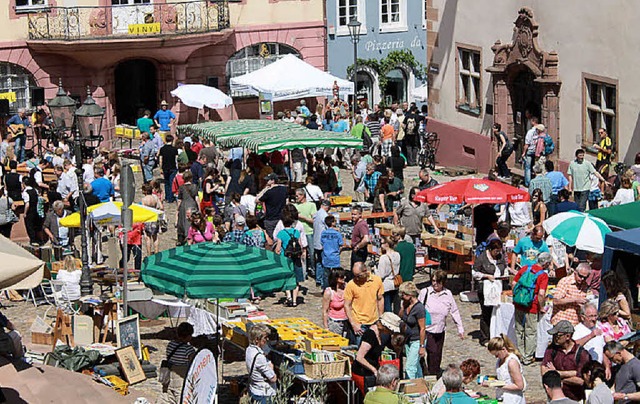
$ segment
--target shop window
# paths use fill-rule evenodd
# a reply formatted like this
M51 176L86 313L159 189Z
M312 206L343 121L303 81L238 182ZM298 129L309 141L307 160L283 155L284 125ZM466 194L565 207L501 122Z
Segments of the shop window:
M357 99L360 101L366 101L369 106L373 103L373 99L374 79L369 73L360 71L357 74Z
M456 67L458 80L457 87L457 99L456 106L461 111L476 115L480 114L482 105L481 82L481 48L464 45L465 46L457 45L457 63Z
M392 32L407 31L407 9L406 0L380 0L380 32Z
M401 68L396 68L388 72L387 77L387 83L383 98L385 104L389 105L393 103L399 103L407 101L407 78L405 73Z
M583 110L585 111L585 118L583 136L583 145L587 147L591 146L595 143L599 142L599 137L598 130L603 127L607 132L612 141L615 150L617 142L617 105L618 95L617 90L618 84L617 80L613 79L584 74Z
M232 55L227 62L226 68L227 76L227 83L233 78L252 72L270 64L288 54L293 54L300 58L298 51L291 47L280 43L261 43L250 46L244 48ZM235 92L230 95L236 97L249 95Z
M32 107L31 98L31 89L37 87L34 78L27 70L20 66L13 64L4 62L0 62L0 97L10 99L10 108L14 113L19 108L28 108Z

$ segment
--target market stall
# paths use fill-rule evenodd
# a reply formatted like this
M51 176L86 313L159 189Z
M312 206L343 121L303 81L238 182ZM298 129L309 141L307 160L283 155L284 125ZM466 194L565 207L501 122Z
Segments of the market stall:
M264 120L236 120L220 122L207 122L198 124L178 125L178 134L192 134L211 141L222 148L242 147L258 154L282 150L301 148L354 148L358 149L362 147L362 141L346 133L312 130L297 124L288 122Z
M628 230L638 228L640 227L640 201L619 205L614 205L609 207L588 211L592 216L597 217L605 221L610 226L619 229Z
M638 262L640 259L640 228L610 233L605 237L605 245L602 263L602 275L608 271L616 271L622 278L628 286L631 292L632 298L632 302L638 302L638 288L634 287L640 279L638 275ZM600 295L601 300L606 298L606 294L603 286L601 286ZM634 220L630 216L628 220Z
M349 95L354 93L354 83L332 75L315 67L293 55L286 55L280 59L258 70L230 79L230 88L232 92L238 92L249 93L254 95L267 94L270 100L274 102L309 97L332 97L334 86L338 84L341 95Z

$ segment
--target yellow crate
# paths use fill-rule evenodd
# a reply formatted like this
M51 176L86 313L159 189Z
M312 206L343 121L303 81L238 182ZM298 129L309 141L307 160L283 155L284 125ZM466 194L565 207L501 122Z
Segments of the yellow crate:
M124 127L120 125L116 125L115 129L115 133L117 136L121 136L124 135Z
M332 206L339 205L348 205L352 203L352 197L350 196L332 196L331 195L330 200Z
M333 338L317 339L313 339L305 338L305 348L307 344L313 349L324 350L339 350L340 347L344 347L349 345L349 341L345 338L339 337Z
M140 130L136 128L135 130L134 128L133 135L135 139L140 139L141 135L141 134Z
M125 381L119 377L114 375L109 375L111 376L105 376L103 377L109 381L109 382L113 384L112 388L122 395L126 395L129 393L128 388L129 384Z
M134 129L129 127L125 127L127 128L124 128L124 137L127 138L133 138L134 134Z

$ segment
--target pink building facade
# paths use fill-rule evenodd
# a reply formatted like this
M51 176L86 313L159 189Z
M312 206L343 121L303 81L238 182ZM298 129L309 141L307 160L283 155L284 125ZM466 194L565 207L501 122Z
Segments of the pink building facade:
M220 2L226 9L219 9L215 26L199 26L195 29L182 29L179 25L185 18L161 10L170 4L147 5L150 11L139 26L151 27L156 21L162 32L149 35L130 34L134 21L128 21L129 32L116 32L115 19L110 18L108 13L116 13L116 6L96 6L85 9L89 26L75 37L67 32L53 31L51 27L65 9L56 9L50 0L50 11L46 17L23 13L10 15L11 23L26 26L25 39L0 40L0 92L17 92L18 98L11 106L12 113L19 107L34 108L38 101L33 89L43 91L46 101L55 96L60 78L67 93L83 100L87 85L98 104L106 108L102 134L107 139L113 134L115 125L120 123L133 124L146 108L155 113L162 100L167 100L178 117L178 123L196 122L198 111L182 104L169 93L180 84L207 84L228 92L230 78L256 69L287 53L294 53L317 68L326 69L325 27L320 15L317 21L291 22L280 22L269 24L241 24L234 27L229 17L228 4ZM234 93L234 106L228 110L212 112L212 119L257 117L257 99ZM193 1L200 8L202 1ZM211 14L202 13L202 20ZM244 3L236 7L249 7ZM166 26L172 20L174 26Z

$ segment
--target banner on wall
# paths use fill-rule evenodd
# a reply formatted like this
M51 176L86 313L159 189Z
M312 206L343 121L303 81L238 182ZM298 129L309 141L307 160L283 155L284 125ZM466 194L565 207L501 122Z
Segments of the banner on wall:
M5 99L12 103L16 102L17 99L16 94L15 92L2 92L4 93L0 93L0 99Z
M216 401L218 384L216 359L213 354L209 349L203 348L197 353L190 366L184 381L180 403L185 404L212 404Z

